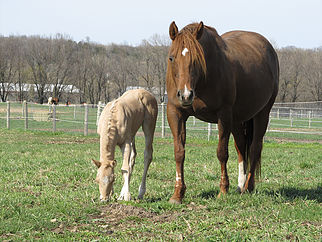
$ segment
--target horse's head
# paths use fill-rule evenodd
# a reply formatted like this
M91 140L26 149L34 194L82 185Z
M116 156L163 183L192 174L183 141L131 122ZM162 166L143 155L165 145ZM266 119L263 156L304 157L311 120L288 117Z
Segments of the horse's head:
M99 184L100 197L100 201L105 201L109 200L113 192L113 185L115 180L114 173L114 168L116 165L116 161L114 160L101 162L96 160L92 160L93 163L98 167L97 176L95 181Z
M206 70L206 64L204 56L203 49L198 40L200 39L203 33L204 26L202 21L198 24L192 24L187 26L179 32L175 22L172 22L169 29L170 38L173 40L170 48L168 60L167 79L167 89L170 100L172 97L178 100L181 106L188 107L192 105L196 92L196 85L201 78L205 78Z

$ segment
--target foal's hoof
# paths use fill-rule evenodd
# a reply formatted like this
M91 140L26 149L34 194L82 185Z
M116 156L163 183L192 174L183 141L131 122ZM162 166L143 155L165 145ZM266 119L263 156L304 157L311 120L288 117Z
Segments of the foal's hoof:
M172 204L177 204L177 205L182 203L182 200L180 199L174 198L170 198L169 203Z
M241 194L245 193L245 188L243 188L245 187L241 188L238 186L236 190L237 193Z

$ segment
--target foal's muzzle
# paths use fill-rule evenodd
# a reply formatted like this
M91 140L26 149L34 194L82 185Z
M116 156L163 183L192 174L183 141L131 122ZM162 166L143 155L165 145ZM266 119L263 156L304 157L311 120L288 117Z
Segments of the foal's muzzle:
M186 87L182 90L178 90L177 95L177 97L179 101L182 105L183 106L191 106L194 99L194 97L195 95L193 90L191 88L190 90L185 86Z

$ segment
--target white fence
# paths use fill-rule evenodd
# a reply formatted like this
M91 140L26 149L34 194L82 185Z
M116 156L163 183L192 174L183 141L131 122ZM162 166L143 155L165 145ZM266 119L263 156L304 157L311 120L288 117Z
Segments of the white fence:
M60 131L65 132L81 132L85 135L96 132L96 125L101 112L105 104L91 105L87 104L81 105L72 105L68 106L62 105L43 105L28 103L6 102L8 103L0 103L0 127L32 129L39 130L51 130L54 132ZM322 109L314 107L309 108L286 107L275 105L270 114L270 120L268 129L268 133L287 133L306 134L322 136ZM208 141L212 137L216 137L217 131L217 125L204 122L192 117L187 120L187 134L191 135L207 137ZM161 137L165 137L171 135L170 129L166 120L166 105L160 103L156 131Z

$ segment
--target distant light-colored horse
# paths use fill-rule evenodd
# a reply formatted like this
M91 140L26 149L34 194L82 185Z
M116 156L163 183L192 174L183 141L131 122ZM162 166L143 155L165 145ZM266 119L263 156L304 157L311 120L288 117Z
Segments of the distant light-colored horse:
M149 166L152 160L153 149L152 145L158 110L157 101L148 91L141 89L127 91L119 98L107 104L100 117L97 131L100 136L100 161L92 160L98 168L96 180L99 185L100 197L101 202L109 199L113 192L114 174L114 168L117 164L114 158L115 148L117 144L120 148L123 155L122 173L124 180L124 184L120 194L119 199L128 201L131 199L130 190L130 179L134 167L136 155L135 140L135 136L139 128L142 126L145 138L144 165L144 170L141 184L139 188L139 193L138 198L142 199L146 189L146 177Z

